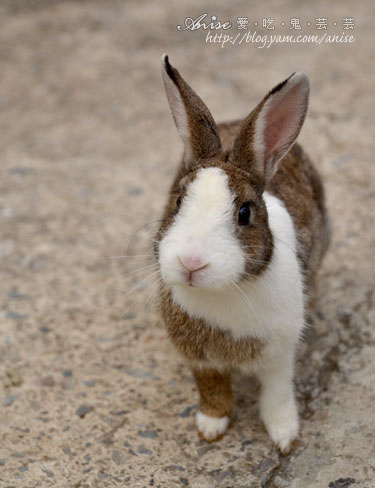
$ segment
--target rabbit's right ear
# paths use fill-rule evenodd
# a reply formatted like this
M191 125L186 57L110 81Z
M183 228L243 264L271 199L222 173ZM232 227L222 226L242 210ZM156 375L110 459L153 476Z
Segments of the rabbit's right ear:
M188 167L199 160L212 157L221 149L221 143L216 124L209 110L200 98L184 80L179 73L169 62L168 56L164 54L161 59L163 80L172 115L179 133L183 141L185 149L184 159L187 166Z

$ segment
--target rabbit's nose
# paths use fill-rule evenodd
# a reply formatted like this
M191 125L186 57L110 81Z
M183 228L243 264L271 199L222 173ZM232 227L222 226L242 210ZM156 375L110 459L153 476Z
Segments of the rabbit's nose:
M178 256L178 259L180 263L185 269L191 273L201 270L209 266L209 263L204 261L203 259L198 256Z

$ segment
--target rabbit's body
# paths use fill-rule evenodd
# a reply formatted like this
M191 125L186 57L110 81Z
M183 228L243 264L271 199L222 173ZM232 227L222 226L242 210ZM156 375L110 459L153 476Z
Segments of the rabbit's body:
M304 113L293 121L293 134L286 131L266 103L281 107L288 92L280 98L285 82L277 86L245 121L215 125L208 110L165 59L164 80L175 121L185 143L185 155L172 188L158 237L157 255L162 276L161 295L161 311L171 340L193 368L200 395L200 407L197 416L198 431L206 440L214 440L226 430L233 405L230 387L230 372L236 368L256 374L262 383L261 415L272 438L282 450L288 450L298 431L298 419L292 384L295 348L304 325L304 301L312 285L327 243L327 230L323 188L318 174L300 147L296 145L276 159L278 147L295 139L304 118ZM291 99L283 110L288 118L299 88L305 89L303 79L289 88ZM268 133L262 138L256 132L268 122L267 116L272 123ZM259 161L267 151L267 137L272 148L264 167Z

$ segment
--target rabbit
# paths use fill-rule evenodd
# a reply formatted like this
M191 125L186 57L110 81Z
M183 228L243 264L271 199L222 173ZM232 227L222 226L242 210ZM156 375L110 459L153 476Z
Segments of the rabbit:
M283 453L288 453L299 435L299 420L293 385L295 352L306 323L305 310L314 288L315 277L327 247L329 233L324 191L320 176L301 147L295 142L306 116L309 93L309 81L307 75L298 71L273 88L243 121L216 124L208 108L170 63L167 55L162 55L162 75L168 100L175 124L184 146L183 158L172 185L161 224L156 236L154 249L161 277L160 294L160 309L170 340L191 367L200 397L196 423L200 437L209 442L220 439L228 428L234 404L231 389L231 374L235 369L256 376L261 383L260 416L272 440Z

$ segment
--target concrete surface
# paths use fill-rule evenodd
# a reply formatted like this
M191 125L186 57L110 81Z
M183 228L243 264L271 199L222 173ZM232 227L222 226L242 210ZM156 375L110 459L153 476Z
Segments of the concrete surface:
M373 167L374 91L372 1L310 2L272 0L268 2L216 2L202 7L200 1L79 1L8 0L0 3L0 267L0 373L1 377L0 430L0 487L213 487L371 488L375 487L374 386L374 171ZM199 441L194 426L197 397L191 374L168 343L153 299L156 282L150 277L150 240L157 221L140 229L128 246L132 235L145 223L158 220L181 149L160 81L159 55L165 51L207 103L218 120L245 116L267 90L299 68L309 73L312 85L310 112L300 138L324 176L333 228L333 241L320 276L320 298L310 339L301 346L296 380L302 423L301 441L294 454L284 458L276 453L258 418L256 400L257 386L251 379L238 377L235 384L238 405L234 425L219 443L209 445ZM338 45L276 45L263 50L251 45L225 47L205 43L205 32L178 32L175 27L188 17L206 12L232 22L241 15L252 20L270 16L279 21L297 17L314 22L317 15L338 21L347 16L355 17L355 43ZM130 254L147 255L131 259L113 258Z

